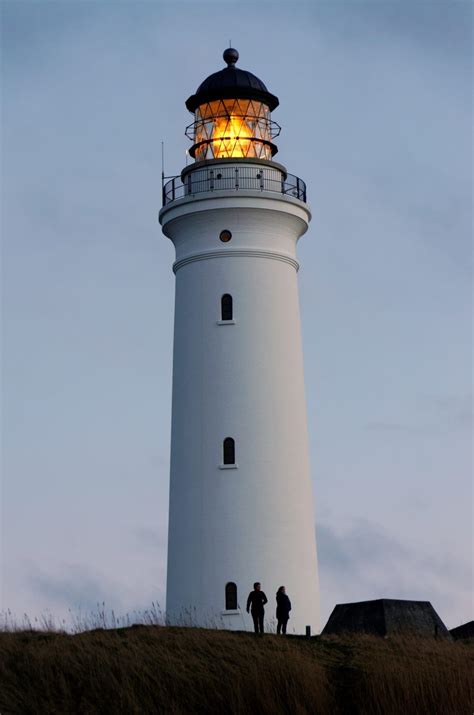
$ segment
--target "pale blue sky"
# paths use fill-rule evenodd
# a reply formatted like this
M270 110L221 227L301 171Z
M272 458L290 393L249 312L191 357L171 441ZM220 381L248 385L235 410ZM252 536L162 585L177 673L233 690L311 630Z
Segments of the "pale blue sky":
M312 466L318 531L323 622L335 603L379 597L429 599L450 628L471 618L472 554L471 203L471 4L467 2L260 2L12 2L2 1L3 386L3 536L2 607L33 614L47 609L58 615L102 601L121 612L164 601L171 393L173 299L172 244L162 237L156 216L160 207L161 140L165 141L167 174L180 172L189 143L183 133L191 118L183 103L207 75L223 67L221 56L230 39L240 53L239 66L256 73L281 100L273 118L283 126L277 159L307 182L314 222L299 246L301 303Z

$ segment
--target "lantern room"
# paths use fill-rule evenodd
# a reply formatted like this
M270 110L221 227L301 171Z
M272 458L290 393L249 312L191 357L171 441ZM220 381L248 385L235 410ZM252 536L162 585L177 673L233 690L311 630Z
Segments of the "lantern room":
M228 67L209 76L199 87L196 93L186 101L186 106L190 112L194 114L194 122L186 128L186 134L194 143L188 153L197 161L219 159L249 158L269 160L277 153L277 148L272 140L281 133L279 125L271 119L271 113L279 104L278 98L269 92L263 82L251 73L237 68L236 63L239 57L237 50L228 47L222 55Z

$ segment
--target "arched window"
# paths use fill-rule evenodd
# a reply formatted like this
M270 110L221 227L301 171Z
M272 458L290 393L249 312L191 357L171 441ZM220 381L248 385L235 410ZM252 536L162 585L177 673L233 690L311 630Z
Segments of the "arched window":
M232 582L228 582L225 587L225 610L237 610L238 606L237 595L237 587L236 583Z
M228 321L233 320L233 300L231 294L224 294L221 299L221 321Z
M235 443L234 438L228 437L224 439L223 446L223 464L226 465L231 464L235 464Z

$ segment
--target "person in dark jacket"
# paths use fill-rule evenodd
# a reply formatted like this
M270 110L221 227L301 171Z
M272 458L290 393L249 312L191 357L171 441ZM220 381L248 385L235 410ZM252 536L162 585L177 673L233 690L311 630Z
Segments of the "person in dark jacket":
M286 634L287 623L289 619L289 613L291 610L291 603L289 598L286 594L286 590L284 586L280 586L276 594L277 608L276 607L277 629L277 634Z
M261 584L257 581L254 585L254 590L250 592L247 601L247 608L246 606L247 614L250 609L254 625L255 634L264 633L264 606L268 601L268 600L265 594L261 589Z

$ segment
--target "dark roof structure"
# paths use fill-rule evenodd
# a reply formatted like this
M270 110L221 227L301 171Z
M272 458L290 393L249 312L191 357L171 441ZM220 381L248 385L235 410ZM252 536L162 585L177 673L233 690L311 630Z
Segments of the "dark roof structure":
M430 602L392 599L379 599L366 601L336 605L321 635L349 633L364 633L382 636L404 634L451 639L450 633L432 606Z
M236 68L235 65L239 57L238 51L232 48L227 48L223 54L227 67L207 77L201 84L194 95L188 98L185 105L190 112L194 112L197 107L207 102L222 99L247 99L260 101L269 107L272 112L279 104L278 98L267 90L266 86L260 79L250 72Z
M452 636L455 640L474 639L474 620L470 621L452 629L449 631Z

